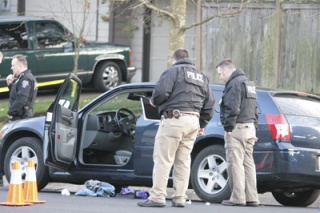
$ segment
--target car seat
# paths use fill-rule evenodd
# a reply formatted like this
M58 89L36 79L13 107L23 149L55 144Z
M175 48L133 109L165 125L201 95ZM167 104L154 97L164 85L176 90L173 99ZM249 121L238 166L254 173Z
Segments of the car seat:
M116 151L116 152L114 156L115 161L117 165L125 165L129 160L132 154L132 152L125 150L120 150Z

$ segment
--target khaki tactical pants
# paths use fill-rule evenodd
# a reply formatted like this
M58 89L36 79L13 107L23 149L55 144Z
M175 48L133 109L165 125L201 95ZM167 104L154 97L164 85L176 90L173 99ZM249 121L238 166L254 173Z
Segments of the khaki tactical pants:
M247 202L253 202L258 201L258 195L256 185L256 170L253 158L253 146L256 140L256 131L253 123L237 123L234 130L232 132L231 136L228 136L225 131L224 139L225 137L226 158L227 160L227 170L229 179L229 183L232 193L230 199L231 202L238 204L244 204Z
M154 163L153 174L153 185L150 191L150 195L149 199L155 202L164 203L167 195L166 190L169 176L172 166L174 167L172 176L173 178L173 187L175 191L172 197L173 201L177 203L185 203L187 198L186 193L189 182L191 158L190 154L192 150L194 142L198 132L199 126L199 117L192 115L185 115L178 118L164 119L161 120L155 140L153 159Z

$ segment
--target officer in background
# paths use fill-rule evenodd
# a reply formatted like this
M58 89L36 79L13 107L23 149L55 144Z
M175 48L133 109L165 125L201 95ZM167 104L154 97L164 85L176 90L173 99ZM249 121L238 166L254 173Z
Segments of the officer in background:
M175 191L172 197L172 207L184 207L187 198L186 193L189 183L191 157L190 155L197 135L202 135L205 127L213 115L215 101L210 87L208 78L201 72L197 69L189 58L187 50L183 49L177 49L173 55L173 65L162 74L154 89L153 94L150 100L151 105L158 108L158 112L162 117L155 140L153 158L154 163L153 172L153 185L150 191L149 199L138 202L138 205L142 207L164 207L165 205L167 183L172 166L174 166L173 174L173 188Z
M22 55L15 55L12 60L11 67L13 74L8 75L6 79L10 94L9 95L9 109L7 115L8 120L12 121L29 117L33 117L33 108L34 104L37 94L37 81L28 68L26 57Z
M256 135L256 129L258 116L256 99L257 101L256 88L254 82L249 80L241 69L237 69L236 67L230 59L223 60L216 66L220 79L226 83L220 105L220 119L225 131L224 136L226 153L227 169L229 180L229 184L232 192L229 200L223 200L221 204L229 206L241 206L245 205L250 206L259 206L258 194L256 184L256 170L253 155L253 146L257 140Z

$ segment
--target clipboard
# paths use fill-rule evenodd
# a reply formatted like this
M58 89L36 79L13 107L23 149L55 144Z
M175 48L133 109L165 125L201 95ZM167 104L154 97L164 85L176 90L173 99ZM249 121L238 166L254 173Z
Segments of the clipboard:
M161 116L158 113L158 108L153 107L150 103L150 99L143 96L140 100L141 100L143 113L145 119L148 120L154 120L158 121L161 120Z

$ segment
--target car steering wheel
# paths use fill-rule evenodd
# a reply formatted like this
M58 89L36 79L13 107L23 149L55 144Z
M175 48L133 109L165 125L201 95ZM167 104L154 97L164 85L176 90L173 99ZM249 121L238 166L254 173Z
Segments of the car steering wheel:
M135 133L135 131L137 119L133 113L129 110L124 108L120 108L116 113L115 115L115 119L122 133L126 134L124 135L133 136Z

